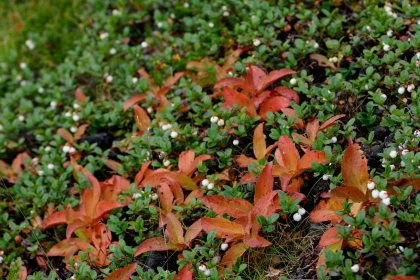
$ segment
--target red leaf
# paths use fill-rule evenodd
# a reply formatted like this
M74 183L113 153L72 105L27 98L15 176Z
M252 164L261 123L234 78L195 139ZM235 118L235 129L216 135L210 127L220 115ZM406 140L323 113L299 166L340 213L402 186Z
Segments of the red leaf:
M414 277L408 276L393 276L389 277L383 280L417 280L419 279Z
M94 221L98 221L106 214L112 210L118 208L124 207L125 206L117 201L113 201L103 200L101 202L100 200L96 206L95 211L95 212L94 220Z
M18 272L17 272L19 276L20 277L16 280L26 280L28 272L27 273L27 269L26 266L22 265L19 268Z
M222 259L220 263L219 271L219 275L224 275L225 269L230 269L236 262L237 258L241 257L246 251L249 248L245 244L241 242L229 248Z
M66 258L66 259L74 255L80 249L76 246L71 244L72 242L77 241L82 241L82 239L78 238L72 238L69 240L65 239L58 243L53 246L46 255L48 257L57 256L61 256Z
M276 96L266 100L262 105L260 109L260 113L259 113L262 118L265 119L267 118L266 113L270 112L274 113L279 111L290 106L290 99L280 96Z
M260 92L267 88L270 85L279 79L287 75L298 73L294 71L287 69L283 69L279 70L276 70L271 72L258 82L257 91Z
M86 96L83 92L81 88L77 88L75 92L75 97L78 102L81 103L84 101L85 101L86 97Z
M337 243L341 241L343 239L338 237L340 236L338 233L336 229L336 227L331 227L333 228L328 229L322 236L319 242L318 247L320 249L329 245Z
M214 88L217 88L221 86L235 86L245 90L248 91L252 92L253 91L253 87L246 81L242 79L234 77L226 77L217 82Z
M104 279L105 280L129 280L131 275L135 272L137 267L137 263L133 263L121 268L115 270Z
M197 168L196 166L198 165L200 161L204 161L212 159L213 157L209 155L201 155L197 157L196 157L192 163L192 164L189 171L186 175L190 177L191 177Z
M338 218L335 214L334 215L335 210L329 210L325 201L323 199L315 208L310 214L309 217L311 223L317 223L327 221Z
M183 229L181 224L175 216L175 215L171 213L167 213L166 216L166 221L168 234L169 240L173 242L175 244L183 244L184 242L184 234Z
M294 116L294 121L295 125L299 130L303 130L305 129L303 120L299 118L298 119L298 115L293 109L289 108L285 108L280 110L288 117L290 116Z
M243 184L252 183L256 183L257 179L254 175L251 171L247 173L240 179L240 183Z
M172 86L176 83L184 76L190 74L192 74L192 72L179 72L174 75L175 76L169 76L166 80L165 79L164 86Z
M138 127L140 132L143 132L147 130L151 123L151 121L146 111L141 107L137 105L134 105L135 121Z
M330 195L331 198L341 198L350 199L354 202L363 202L367 200L366 196L362 191L355 187L350 186L347 186L343 187L337 187L331 190Z
M351 144L344 153L342 161L342 172L343 180L346 186L353 186L357 188L366 194L367 188L367 184L369 180L369 175L367 167L367 160L360 148L358 144Z
M227 214L232 217L237 218L248 214L253 209L253 205L249 202L243 199L239 198L230 198L225 196L216 195L212 196L206 196L202 198L204 205L209 208L214 212L219 215Z
M266 151L266 142L265 140L263 131L264 123L260 123L254 132L253 141L253 149L255 157L259 160L264 158Z
M92 242L97 249L101 249L101 246L105 246L107 248L111 243L112 237L111 232L107 230L107 226L104 224L97 224L93 229L91 237Z
M148 95L148 94L138 94L134 96L133 96L126 101L123 106L123 110L125 111L132 106L136 104L145 102ZM152 93L148 93L150 94Z
M254 208L252 214L254 222L256 222L256 216L261 215L267 218L276 212L277 205L274 202L278 196L278 191L272 191L270 192L265 194L255 203Z
M254 198L254 204L262 197L273 190L274 182L274 180L272 172L273 162L271 161L266 165L261 173L258 178L255 189Z
M282 96L283 96L298 104L300 103L300 100L298 94L292 89L288 88L284 86L281 86L274 89L276 92Z
M246 112L251 118L255 118L257 115L257 113L253 104L252 100L245 95L234 90L226 86L223 90L223 94L225 98L225 103L228 108L232 108L236 104L238 105L240 110L243 106L244 107L246 108Z
M266 74L263 70L256 66L251 65L251 63L245 63L249 68L249 70L247 72L246 80L251 87L254 95L258 94L261 91L258 91L259 84L260 84L267 75Z
M336 125L340 125L336 123L332 123L335 121L341 118L347 116L343 114L341 115L340 115L332 117L323 123L319 129L319 131L322 131L331 126Z
M312 142L314 142L317 138L317 134L319 127L319 121L317 117L313 118L315 119L310 120L307 124L306 130L308 137L308 139Z
M87 127L90 125L88 124L84 124L80 126L79 126L75 134L74 135L74 141L76 141L80 139L85 132Z
M212 230L216 230L216 237L219 238L225 238L231 235L244 235L244 230L242 226L236 223L223 218L210 218L204 217L202 218L201 219L202 227L204 231L209 232Z
M188 174L191 167L193 160L194 162L195 155L193 150L189 150L189 151L182 151L179 157L178 167L181 172L186 175Z
M166 182L162 182L159 187L157 192L159 197L159 201L161 205L161 208L167 213L168 213L172 210L173 206L173 202L174 198L172 191Z
M192 264L191 262L190 262L186 264L173 279L174 280L192 280L193 278L192 279L193 274L193 270L191 270Z
M69 143L73 143L74 141L73 135L68 131L62 128L60 128L57 130L57 134L59 135Z
M171 172L165 174L162 176L172 182L174 182L178 184L183 188L186 190L193 190L198 189L198 187L193 180L189 177L181 173Z
M181 247L176 245L170 242L168 244L163 237L158 237L156 238L151 238L144 241L139 247L135 253L134 256L135 257L143 253L151 251L164 251L171 250L178 251Z

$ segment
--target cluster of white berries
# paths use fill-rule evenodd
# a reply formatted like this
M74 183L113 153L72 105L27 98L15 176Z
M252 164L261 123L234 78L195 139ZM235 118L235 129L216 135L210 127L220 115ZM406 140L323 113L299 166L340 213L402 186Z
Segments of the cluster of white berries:
M390 5L390 3L389 5L388 3L384 5L385 12L389 15L393 17L395 19L399 16L395 13L393 11Z
M303 215L307 212L306 211L305 209L301 207L293 216L294 221L298 221L297 222L301 220Z
M29 39L25 41L25 45L29 48L28 49L32 50L36 47L35 46L34 42L30 39Z
M367 183L367 188L372 191L372 197L376 199L377 198L378 198L382 199L382 203L383 203L386 205L390 205L390 198L386 190L379 191L376 189L375 188L375 183L372 181L371 181Z
M214 184L213 183L209 183L211 182L207 179L203 179L205 180L202 180L201 184L203 185L201 186L207 187L208 190L210 190L214 188Z
M211 123L217 123L218 126L224 126L225 122L223 119L218 119L220 118L216 116L212 116L210 119Z
M408 92L412 92L415 88L414 84L411 84L407 86L407 90ZM405 88L404 86L400 86L398 90L399 95L400 94L403 94L405 92Z
M209 276L210 274L210 269L207 268L206 265L202 264L203 265L200 265L198 269L201 271L203 271L205 276Z
M159 123L161 127L162 130L168 130L172 128L172 125L171 124L167 124Z
M72 153L76 152L76 149L75 148L71 146L65 145L62 149L64 153Z
M330 62L337 63L338 62L338 58L336 57L330 57L329 60Z

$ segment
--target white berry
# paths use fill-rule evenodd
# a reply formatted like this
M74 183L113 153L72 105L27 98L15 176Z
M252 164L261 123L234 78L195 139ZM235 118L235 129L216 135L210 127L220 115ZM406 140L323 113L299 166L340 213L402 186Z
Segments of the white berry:
M388 195L387 191L383 190L379 192L379 198L383 199L388 198Z
M319 45L316 41L313 46L315 49L319 48Z
M371 190L373 190L375 187L375 183L371 181L372 182L367 183L367 188Z
M109 75L106 77L106 81L109 83L111 83L113 80L113 76Z
M69 153L73 153L77 151L76 150L74 147L70 147Z
M170 135L173 139L174 138L178 137L178 133L176 131L172 131Z
M57 102L55 101L51 101L50 104L51 108L54 108L52 109L56 108L57 104Z
M199 270L204 271L208 268L203 264L204 265L200 265L198 268Z
M73 134L74 133L77 131L77 127L71 127L70 130Z
M80 119L81 118L77 115L73 115L72 117L75 122L79 121Z
M258 39L255 39L253 43L254 46L258 47L261 43L262 42Z
M239 146L239 141L237 140L233 140L233 145L237 146L238 144Z
M148 43L145 41L144 40L141 44L142 49L143 48L147 48L148 47Z
M415 88L414 84L411 84L407 86L407 90L408 92L412 92Z
M150 196L152 200L157 200L158 198L158 194L154 193Z
M217 123L218 126L223 126L224 124L224 120L223 119L219 119L219 121Z
M391 45L385 44L383 46L383 50L385 51L389 51L391 47L389 46Z
M203 180L202 180L201 184L202 182L202 186L208 186L210 182L208 181L210 180L205 179Z
M167 160L163 162L163 165L166 167L170 165L170 161L168 160Z
M397 156L397 152L395 151L391 151L389 155L390 155L391 158L395 158Z
M290 81L290 84L295 85L297 83L297 79L296 78L292 78Z
M306 212L306 210L305 209L301 207L302 208L299 208L298 212L300 215L304 215Z
M26 119L25 118L23 115L19 115L18 118L19 121L22 122Z
M375 189L373 190L372 191L372 197L374 198L378 198L379 196L379 191Z
M400 87L398 90L399 95L400 94L403 94L405 92L405 88L404 87Z
M222 243L220 247L222 249L220 250L226 251L229 246L227 243Z
M322 179L325 181L329 179L329 175L326 175L326 174L322 176Z
M210 28L214 27L214 23L210 22L209 21L208 25Z
M138 82L138 78L137 77L133 77L132 79L132 83L134 83L134 84Z
M209 276L211 273L209 269L206 269L204 272L205 277L206 276Z
M219 120L220 119L216 116L212 116L210 119L211 122L213 123L217 123Z
M384 100L388 99L387 98L387 95L383 94L381 94L380 97Z
M207 186L208 189L210 190L214 188L214 184L213 183L209 183Z
M39 176L43 176L44 175L44 171L40 170L37 171L37 172Z
M388 30L386 34L387 34L388 37L392 37L393 35L393 31L392 30Z
M54 164L50 163L51 164L48 164L47 168L50 169L54 169Z
M383 200L382 198L382 203L384 203L386 205L390 205L390 198L384 198Z
M70 146L67 146L67 145L62 148L62 149L64 153L68 153L70 150Z
M302 216L298 213L295 213L293 216L294 221L298 221L297 222L301 220Z
M332 143L336 143L337 142L337 138L336 137L332 137L331 140Z
M110 50L110 54L113 55L118 51L114 48L111 48Z
M352 266L351 269L352 272L357 273L358 272L360 268L358 264L356 264Z

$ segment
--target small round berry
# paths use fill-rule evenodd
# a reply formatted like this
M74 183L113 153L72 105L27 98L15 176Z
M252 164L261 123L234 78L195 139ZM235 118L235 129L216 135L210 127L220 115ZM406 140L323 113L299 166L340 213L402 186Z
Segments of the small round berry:
M71 127L70 130L73 134L74 133L77 131L77 127Z
M214 184L213 183L209 183L207 186L208 189L210 190L214 188Z
M233 145L237 146L238 144L239 146L239 141L237 140L233 140Z
M46 150L47 152L51 150L51 147L50 146L46 146L45 148L45 152Z
M391 49L390 45L386 44L383 45L383 50L385 51L389 51Z
M50 169L54 169L54 164L50 163L51 164L48 164L47 168Z
M210 119L211 123L217 123L219 120L220 119L216 116L212 116Z
M148 107L146 111L150 114L153 113L153 107Z
M77 115L73 115L72 117L75 122L79 121L80 119L81 118Z
M297 213L301 214L299 215L303 215L307 212L306 211L305 209L301 207L301 209L300 207Z
M57 102L55 101L51 101L50 104L51 108L53 108L53 109L57 107Z
M396 250L397 253L403 253L404 251L404 247L402 246L398 246Z
M297 222L301 220L302 218L302 217L299 213L295 213L293 216L294 221L298 221Z
M398 90L399 95L400 94L403 94L405 92L405 88L404 87L400 87Z
M34 158L30 161L34 164L38 164L39 160L37 157Z
M225 122L224 121L223 119L219 119L217 123L218 126L223 126Z
M388 195L387 191L383 190L379 192L379 198L383 199L388 198Z
M329 179L329 175L324 174L322 177L323 180L325 181Z
M397 157L397 152L395 151L391 151L389 155L390 155L391 158L393 158Z
M67 146L67 145L62 148L62 149L64 153L68 153L70 150L70 146Z
M78 103L74 103L73 106L73 108L77 110L78 109L80 109L80 105Z
M202 186L208 186L210 182L209 181L208 179L203 179L205 180L202 180L201 184L202 182Z
M143 196L139 193L134 193L132 197L134 199L136 199L141 197Z
M110 51L111 56L112 55L116 54L117 50L115 48L111 48Z
M408 155L409 151L408 149L403 149L402 154L403 155L405 156Z
M143 48L147 48L148 47L148 43L145 41L144 40L141 44L142 49Z
M113 76L109 75L106 77L106 81L109 83L111 83L113 80Z
M395 165L393 164L391 164L390 167L391 171L395 169Z
M134 84L138 82L138 78L137 77L133 77L132 79L132 83L134 83Z
M44 171L40 170L38 170L37 173L39 176L43 176L44 175Z
M71 154L77 151L76 150L74 147L70 147L69 153Z
M358 272L360 268L358 264L356 264L352 266L351 269L352 272L357 273Z
M384 100L388 99L387 98L387 95L383 94L381 94L380 97Z
M212 28L214 27L214 23L213 22L209 22L208 25L211 29Z
M25 69L27 67L26 63L22 62L21 64L20 62L20 67L21 69Z
M226 251L228 249L229 245L226 243L222 243L220 247L222 249L220 250Z
M319 48L319 45L316 41L313 46L315 49Z
M163 164L166 168L167 167L170 165L170 161L168 160L167 160L163 162Z
M382 198L382 203L384 203L386 205L390 205L390 198L384 198L383 200Z
M257 47L261 44L261 41L259 39L255 39L253 42L253 45Z
M227 11L224 11L222 15L225 17L227 17L231 14Z
M19 115L18 118L19 121L22 122L26 119L25 118L23 115Z
M414 84L411 84L407 86L407 90L408 92L412 92L415 88Z
M297 83L297 79L296 78L292 78L290 81L290 84L295 85Z
M372 191L372 197L374 198L378 198L379 196L379 191L375 189L373 190Z
M172 131L170 135L172 138L177 138L178 137L178 133L176 131Z
M205 277L206 276L209 276L211 273L209 269L206 269L204 272Z
M158 198L158 194L154 193L150 196L152 200L157 200Z
M44 88L42 87L38 87L38 93L43 93L44 92Z
M208 270L207 269L206 265L203 264L199 266L198 269L202 271Z
M406 165L407 164L403 161L401 161L400 164L401 167L405 167Z
M182 5L186 8L189 8L190 4L189 6L189 3L185 2L187 3L185 3Z
M375 187L375 183L373 181L369 181L371 182L367 183L367 188L371 190L373 190Z
M331 140L332 143L336 143L337 142L337 138L336 137L332 137Z
M392 30L388 30L386 34L387 34L388 37L392 37L393 35L393 31Z

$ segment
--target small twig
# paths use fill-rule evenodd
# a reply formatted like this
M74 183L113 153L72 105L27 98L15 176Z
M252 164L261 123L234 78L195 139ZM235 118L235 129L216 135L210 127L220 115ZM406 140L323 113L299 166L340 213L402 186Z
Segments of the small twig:
M319 255L317 258L308 265L302 268L303 270L307 269L313 265L319 258Z

